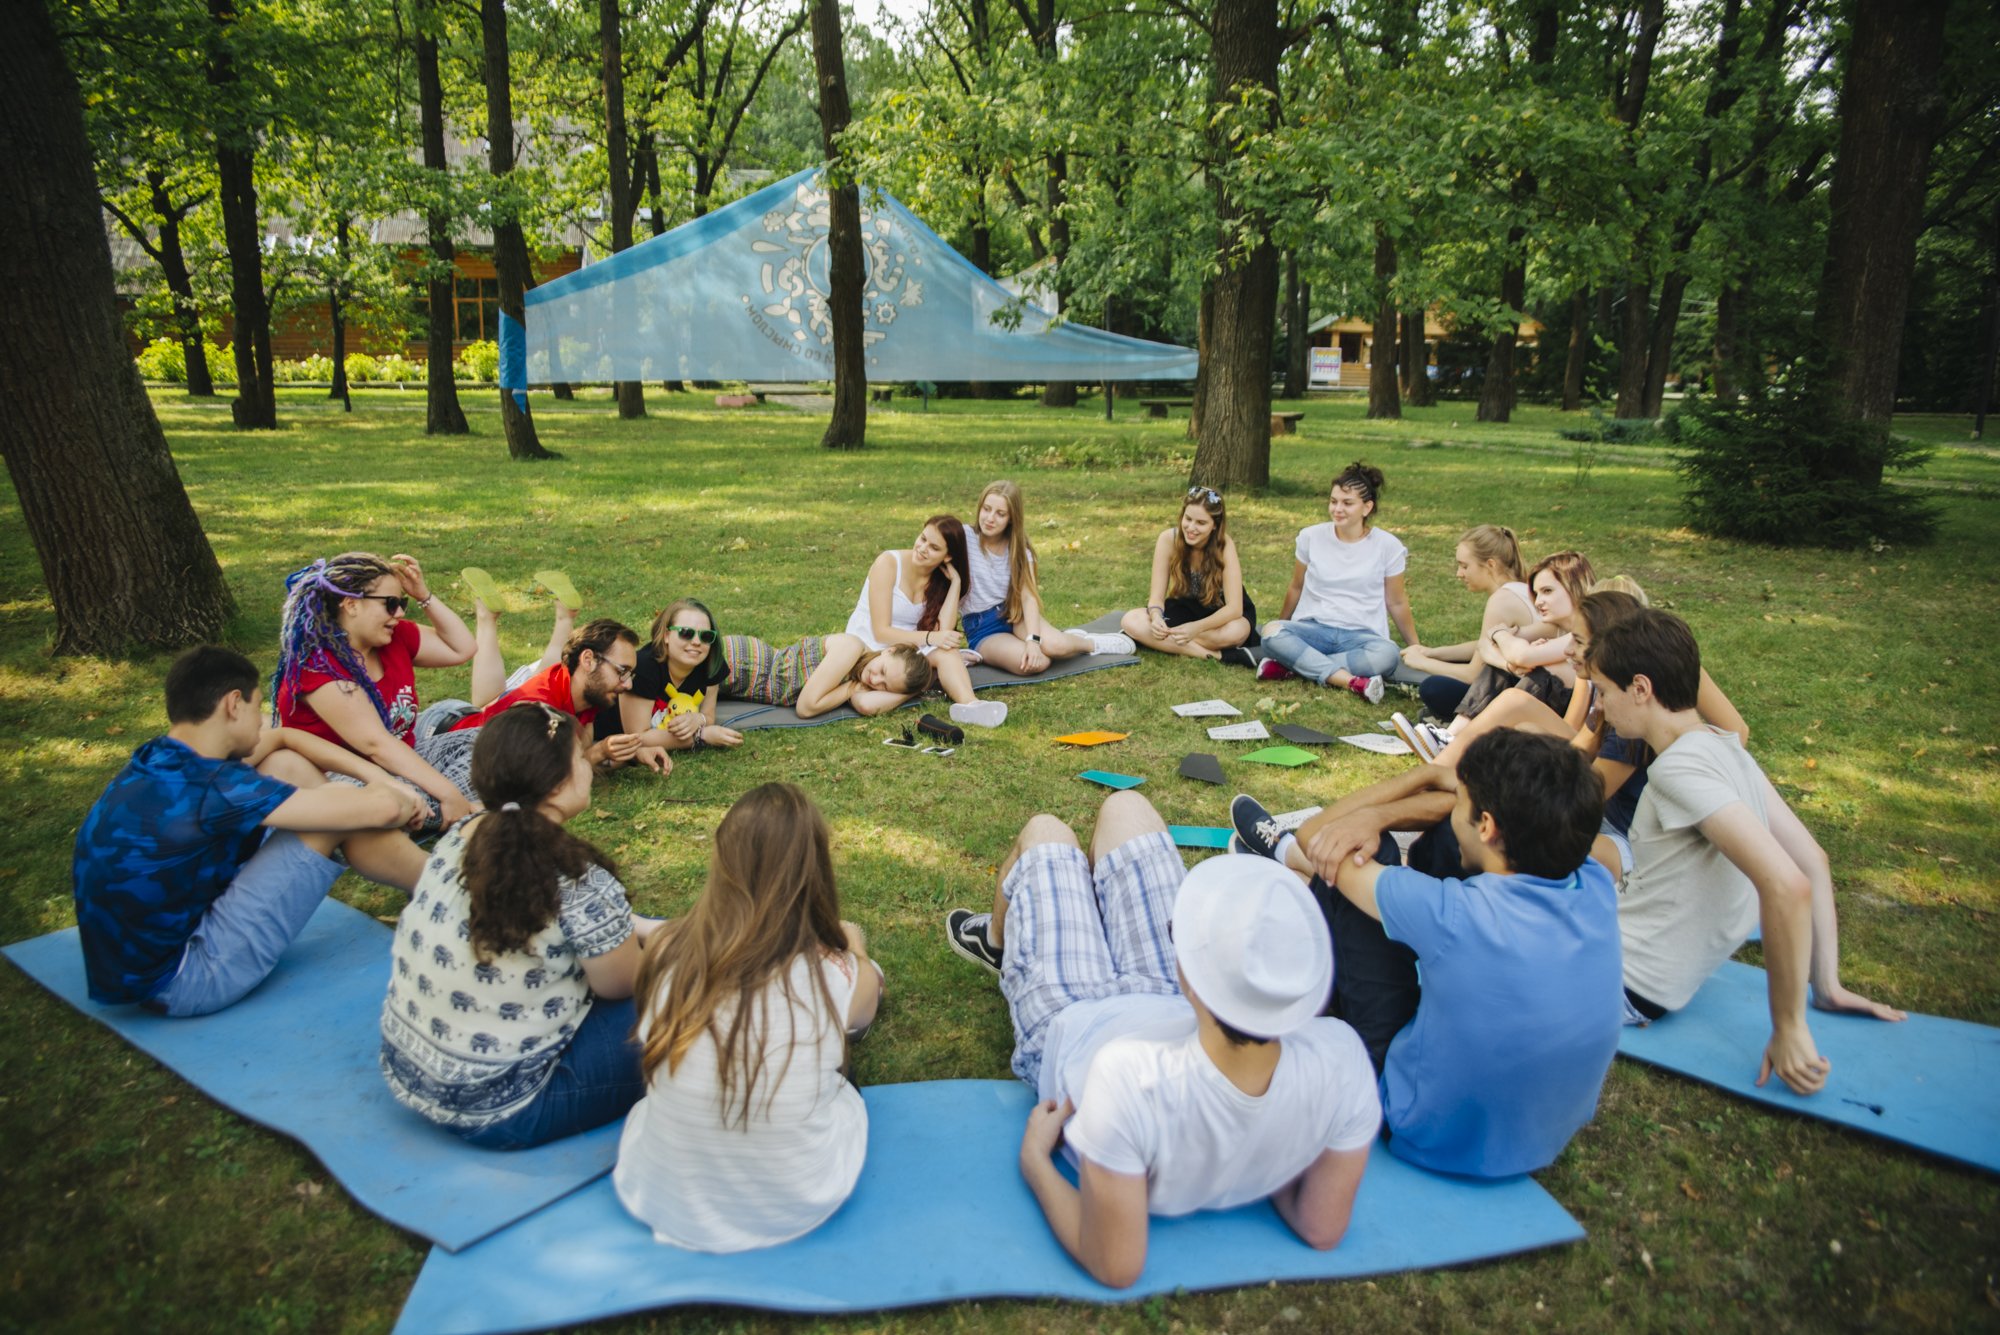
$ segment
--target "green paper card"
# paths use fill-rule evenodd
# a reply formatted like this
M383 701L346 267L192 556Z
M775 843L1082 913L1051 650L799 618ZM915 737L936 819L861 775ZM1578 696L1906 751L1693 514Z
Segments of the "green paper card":
M1079 778L1111 788L1121 790L1135 788L1143 784L1145 779L1140 777L1095 770L1088 770L1080 773Z
M1168 830L1177 847L1224 849L1228 847L1231 830L1225 827L1200 827L1177 825L1169 825Z
M1241 761L1272 764L1289 767L1310 763L1316 759L1313 753L1295 746L1268 747L1239 757Z

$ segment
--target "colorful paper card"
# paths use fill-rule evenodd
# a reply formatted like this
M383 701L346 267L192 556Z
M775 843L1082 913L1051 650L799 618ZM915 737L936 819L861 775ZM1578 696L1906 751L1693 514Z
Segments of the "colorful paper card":
M1130 734L1098 730L1091 730L1058 737L1055 741L1062 744L1081 746L1093 746L1126 739Z
M1110 788L1121 790L1135 788L1146 782L1143 777L1133 776L1096 770L1088 770L1080 773L1079 778Z
M1208 753L1190 753L1181 760L1178 772L1182 777L1217 785L1225 781L1221 763L1217 757Z
M1303 745L1330 745L1337 739L1332 735L1296 724L1283 724L1275 727L1274 731L1277 736L1291 742Z
M1315 760L1314 754L1294 746L1280 746L1261 749L1238 758L1247 762L1263 763L1291 767L1311 763Z
M1232 831L1226 827L1202 827L1178 825L1169 825L1169 832L1177 847L1227 849Z

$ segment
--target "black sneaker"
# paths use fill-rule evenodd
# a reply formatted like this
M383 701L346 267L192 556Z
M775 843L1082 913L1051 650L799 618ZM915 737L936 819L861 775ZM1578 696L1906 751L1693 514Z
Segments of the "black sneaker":
M1249 648L1240 645L1227 647L1219 651L1220 661L1226 665L1235 666L1254 671L1258 669L1262 660L1260 656Z
M1274 860L1278 858L1278 846L1286 832L1268 810L1248 795L1239 794L1231 801L1231 816L1237 839L1245 852Z
M954 909L948 913L946 921L947 938L952 949L961 956L983 966L997 976L1000 972L1003 958L1003 948L992 943L989 936L991 913L978 913L965 909Z

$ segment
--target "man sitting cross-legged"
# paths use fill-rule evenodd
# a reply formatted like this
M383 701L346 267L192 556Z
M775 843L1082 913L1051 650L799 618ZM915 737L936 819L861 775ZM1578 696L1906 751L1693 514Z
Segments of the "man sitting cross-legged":
M1656 755L1630 831L1634 864L1619 893L1625 984L1634 1022L1679 1010L1761 921L1772 1025L1757 1084L1775 1073L1799 1095L1822 1089L1831 1066L1818 1052L1805 1018L1808 998L1821 1009L1902 1021L1905 1013L1856 995L1839 982L1837 924L1828 857L1733 734L1707 725L1695 709L1701 671L1699 648L1686 623L1669 613L1647 608L1600 633L1587 649L1586 668L1601 697L1606 718L1622 737L1642 740Z
M1381 1116L1363 1045L1345 1023L1318 1017L1332 981L1333 964L1324 923L1301 882L1264 860L1223 855L1187 873L1163 821L1143 798L1120 792L1104 802L1087 858L1070 828L1047 814L1030 819L1002 866L988 936L1004 949L999 981L1017 1033L1012 1069L1040 1095L1021 1144L1021 1169L1062 1246L1097 1280L1117 1288L1134 1284L1145 1266L1149 1214L1175 1216L1270 1198L1281 1216L1308 1244L1325 1250L1340 1242ZM1072 1187L1050 1159L1059 1142L1076 1167L1079 1186Z
M1436 876L1402 865L1396 842L1384 836L1373 860L1309 868L1287 847L1300 872L1324 871L1311 882L1331 926L1336 964L1335 1013L1357 1029L1382 1077L1382 1097L1392 1153L1428 1169L1484 1177L1512 1176L1546 1167L1594 1113L1602 1083L1616 1050L1622 1014L1617 904L1609 871L1588 856L1602 816L1602 790L1586 756L1554 737L1502 729L1477 738L1460 759L1450 821L1464 865ZM1242 842L1254 852L1277 855L1267 814L1246 796L1232 807Z
M265 979L344 869L332 858L337 849L362 876L408 891L420 876L426 856L400 829L423 809L418 794L348 749L299 731L266 727L260 708L259 674L249 660L227 648L202 647L184 653L170 668L165 685L169 732L140 746L91 809L76 837L72 887L91 998L102 1003L136 1003L175 1017L207 1014L233 1004ZM352 777L361 787L326 783L328 769Z

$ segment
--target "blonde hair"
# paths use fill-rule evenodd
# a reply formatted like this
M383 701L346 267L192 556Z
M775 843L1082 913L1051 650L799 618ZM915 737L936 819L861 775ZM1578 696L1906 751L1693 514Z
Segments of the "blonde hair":
M1525 583L1527 579L1516 536L1510 528L1491 524L1481 524L1469 530L1459 538L1459 544L1469 548L1476 564L1497 563L1506 575L1513 580Z
M914 645L896 645L880 650L868 650L861 654L845 678L848 682L859 683L862 671L877 657L886 656L901 665L909 695L921 695L932 689L936 681L936 670L929 658Z
M1605 578L1596 582L1591 588L1590 593L1610 592L1626 594L1635 600L1642 607L1650 607L1650 601L1643 589L1634 578L1622 574Z
M989 495L1000 495L1008 504L1009 518L1007 533L1009 573L1009 587L1001 609L1009 626L1021 627L1024 610L1024 595L1033 595L1039 604L1038 586L1036 582L1033 549L1026 536L1022 491L1016 483L1002 479L989 483L982 491L975 506L975 530L978 515ZM1030 633L1033 628L1023 628L1023 633ZM982 535L968 540L984 540Z
M724 1125L749 1126L761 1073L781 1083L796 1044L809 1036L770 1033L770 983L776 979L788 1003L803 1000L792 993L791 966L803 956L816 966L825 954L846 950L825 820L802 790L787 783L767 783L748 792L730 808L715 832L707 884L693 908L673 926L657 933L647 949L636 990L647 1025L641 1059L643 1076L649 1083L662 1064L671 1075L704 1033L712 1037L716 1051L720 1110ZM838 1034L846 1032L821 969L809 968L814 1008Z

